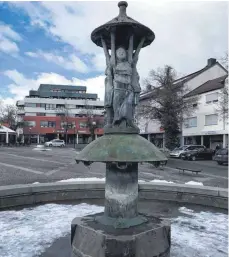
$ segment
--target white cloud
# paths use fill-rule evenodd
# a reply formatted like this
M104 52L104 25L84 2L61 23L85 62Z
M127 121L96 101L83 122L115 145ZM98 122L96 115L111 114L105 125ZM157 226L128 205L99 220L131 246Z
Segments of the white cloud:
M9 26L5 24L0 24L0 52L4 52L5 53L14 55L19 52L19 49L15 41L20 41L22 37Z
M79 72L84 73L88 72L89 70L87 66L80 58L73 54L69 55L68 57L64 57L54 53L45 52L40 50L36 52L26 52L25 54L28 56L35 58L40 58L44 59L49 62L52 62L68 70L75 70Z
M190 2L152 1L144 2L145 3L134 2L130 2L127 11L130 16L151 28L156 33L156 38L152 45L142 50L138 64L140 76L144 77L147 76L150 69L167 64L173 65L180 73L190 73L205 66L208 58L221 56L227 48L227 37L228 33L227 22L227 2L216 2L196 1ZM118 14L117 2L104 2L43 2L35 5L32 3L14 3L26 11L31 18L32 24L44 28L46 32L61 41L69 44L79 51L84 54L94 54L92 61L97 70L102 70L104 66L104 60L101 56L101 49L91 42L90 35L94 28L106 22Z
M5 38L0 38L0 51L4 52L5 53L15 53L19 52L19 49L16 43L9 40Z
M97 93L99 98L103 101L104 95L104 76L100 76L83 80L73 77L72 79L68 79L61 75L56 73L38 73L35 79L30 79L26 77L21 73L16 70L8 70L2 73L12 80L12 84L8 85L8 91L15 96L12 98L7 98L5 103L15 103L16 100L23 99L29 92L29 90L37 90L40 84L55 84L72 85L76 85L87 86L87 93Z
M11 27L5 24L0 24L0 33L1 35L16 41L20 41L22 39L20 35L18 33L11 29Z

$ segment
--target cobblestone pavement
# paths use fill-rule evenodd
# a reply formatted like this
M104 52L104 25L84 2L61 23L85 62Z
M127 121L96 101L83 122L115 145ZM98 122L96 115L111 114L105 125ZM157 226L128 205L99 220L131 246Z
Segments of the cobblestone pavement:
M64 179L90 177L94 177L101 178L105 176L105 164L101 163L95 163L90 166L90 168L86 167L82 164L76 164L74 158L78 152L71 148L53 148L49 151L36 151L33 146L29 147L20 147L16 148L4 147L0 147L0 185L21 184L25 184L37 182L41 183L58 181ZM155 179L160 180L172 181L178 183L185 183L191 181L202 182L205 186L228 187L228 179L227 166L219 166L213 161L199 161L193 162L174 159L169 159L167 166L162 169L160 168L155 168L149 164L139 164L139 179L147 181L150 181ZM175 167L183 167L197 169L202 169L202 172L198 175L188 172L184 174L179 174Z

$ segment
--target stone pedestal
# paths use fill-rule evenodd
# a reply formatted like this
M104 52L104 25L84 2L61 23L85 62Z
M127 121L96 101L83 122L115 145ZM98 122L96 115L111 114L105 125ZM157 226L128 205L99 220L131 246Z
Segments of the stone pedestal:
M72 243L72 257L159 257L170 257L170 225L166 221L153 217L145 217L148 221L140 225L124 229L118 229L111 226L104 225L96 221L102 214L95 214L97 215L92 215L81 218L75 218L72 223L71 237Z

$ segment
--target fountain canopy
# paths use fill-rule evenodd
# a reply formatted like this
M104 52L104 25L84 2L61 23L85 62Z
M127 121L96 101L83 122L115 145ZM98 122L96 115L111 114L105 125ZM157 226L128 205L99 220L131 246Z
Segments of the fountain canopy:
M112 135L108 134L103 136L92 142L83 149L76 157L77 162L81 161L87 164L94 162L105 162L103 163L116 162L134 163L143 162L151 162L155 164L162 162L166 162L168 160L163 153L154 145L149 141L139 135L131 134L124 134Z
M108 22L100 26L94 30L91 34L91 40L98 46L102 47L101 37L103 37L107 45L107 49L111 49L110 33L112 29L116 29L116 46L124 46L126 49L129 46L127 45L130 34L134 34L134 49L135 51L143 36L145 40L143 47L145 47L151 44L155 38L155 36L152 30L135 20L130 17L126 15L126 8L128 5L126 1L122 1L118 3L119 11L119 15Z

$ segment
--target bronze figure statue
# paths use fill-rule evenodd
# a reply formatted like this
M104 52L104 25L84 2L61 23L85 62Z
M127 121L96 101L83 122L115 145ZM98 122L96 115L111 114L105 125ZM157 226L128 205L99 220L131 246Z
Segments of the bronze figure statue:
M102 46L106 57L105 86L105 97L104 102L106 113L106 124L104 128L105 134L110 128L113 132L117 131L129 131L137 133L140 131L134 122L134 118L135 108L138 103L141 90L139 79L139 75L137 71L137 64L139 55L141 48L151 44L154 39L154 34L150 29L136 21L126 15L126 11L127 3L123 1L119 3L120 12L118 16L109 22L99 27L93 31L91 36L93 41L99 46Z

